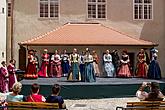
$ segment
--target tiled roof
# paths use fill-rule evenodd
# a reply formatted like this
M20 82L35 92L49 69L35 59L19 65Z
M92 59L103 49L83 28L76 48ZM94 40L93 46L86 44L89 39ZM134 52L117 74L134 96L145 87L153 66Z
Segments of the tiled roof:
M122 33L113 29L109 28L97 23L68 23L52 31L42 35L26 41L19 43L21 45L141 45L148 46L157 45L155 43L139 39L134 38L128 35Z

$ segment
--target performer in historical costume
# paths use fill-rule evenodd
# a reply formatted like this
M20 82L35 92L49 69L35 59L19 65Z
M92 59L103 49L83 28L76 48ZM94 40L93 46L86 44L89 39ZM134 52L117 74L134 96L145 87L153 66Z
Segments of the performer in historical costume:
M157 60L157 54L158 50L154 48L152 48L151 51L151 55L152 57L150 65L149 64L148 78L155 79L161 79L161 70L159 64Z
M39 71L38 74L40 77L48 77L48 72L49 58L49 54L46 52L49 50L45 49L44 48L44 53L42 55L42 63Z
M144 50L145 49L141 49L137 56L138 61L137 64L136 73L137 77L147 78L148 66L146 62L146 56Z
M106 50L106 52L103 56L104 66L105 71L107 75L107 77L114 77L115 69L113 64L112 63L112 57L109 51L110 50Z
M28 64L26 70L26 72L24 76L26 78L34 79L32 78L38 78L36 67L36 61L34 55L34 50L29 50L28 55Z
M17 82L17 78L15 73L16 71L15 65L16 61L13 59L9 61L11 62L10 63L7 68L8 69L9 77L9 91L12 91L13 84Z
M94 49L92 53L93 59L93 63L95 76L99 76L100 78L101 75L98 64L99 64L99 58L95 50Z
M69 70L70 70L69 59L69 55L67 54L67 50L64 50L62 55L61 56L61 61L62 65L61 63L62 67L63 76L68 76Z
M85 66L85 82L95 82L96 80L94 71L93 62L93 57L94 56L90 55L90 52L88 48L86 50L86 54L84 58Z
M77 49L74 48L73 52L70 56L71 69L67 79L71 81L81 81L81 76L79 68L79 54L77 53Z
M59 53L58 55L58 50L55 50L55 54L53 56L52 54L51 61L50 74L49 76L52 77L58 77L58 78L62 76L62 72L61 63L61 59Z
M80 56L80 66L79 64L81 76L81 81L83 81L84 83L85 79L85 64L84 59L85 55L85 51L82 51L82 54Z
M114 76L117 76L118 71L120 64L120 59L118 53L118 51L117 50L113 50L112 55L111 53L112 57L112 62L114 66L116 75Z
M130 60L129 59L129 55L127 54L127 50L123 50L122 57L122 59L120 61L121 65L120 63L119 71L117 75L119 77L131 77L131 74L129 66Z
M4 93L10 92L9 91L9 86L8 88L9 81L8 77L9 77L8 71L6 66L6 62L4 61L1 62L2 66L0 69L0 91Z
M39 69L39 59L37 55L37 51L35 49L34 51L34 56L36 68L37 73Z

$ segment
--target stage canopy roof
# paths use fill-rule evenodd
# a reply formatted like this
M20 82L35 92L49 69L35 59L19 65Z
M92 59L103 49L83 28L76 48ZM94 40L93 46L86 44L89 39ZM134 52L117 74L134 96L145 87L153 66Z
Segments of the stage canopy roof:
M96 23L68 23L58 28L39 36L29 40L24 41L19 43L19 45L36 46L42 46L61 45L114 45L131 46L155 46L158 45L152 42L139 39L137 37L137 39L133 37L123 33L115 30L111 28L103 26L102 24Z

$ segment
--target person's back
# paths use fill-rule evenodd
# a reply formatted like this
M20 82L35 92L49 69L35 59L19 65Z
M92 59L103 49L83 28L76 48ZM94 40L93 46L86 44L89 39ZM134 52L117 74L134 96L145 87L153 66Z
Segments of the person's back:
M52 94L47 97L46 100L47 103L58 103L59 104L59 108L62 109L62 108L66 108L65 103L64 105L64 101L62 97L63 96L58 96L60 92L60 88L61 89L59 85L58 84L54 84L56 85L53 85L52 90Z
M8 93L6 93L7 98L6 99L7 102L20 102L24 100L24 96L23 95L19 95L20 91L21 91L22 85L21 83L17 82L16 84L15 82L12 88L12 92Z
M149 91L148 96L145 100L146 101L162 101L164 97L164 96L159 90L158 93L154 92L150 92Z
M164 96L159 89L159 84L156 82L149 82L151 83L146 84L148 83L144 84L146 87L149 87L150 91L151 92L147 93L146 97L143 99L146 101L162 101L164 98ZM143 89L144 89L144 88L143 87Z
M27 95L26 101L29 102L45 102L46 99L43 97L45 96L43 96L39 94L38 95L40 86L38 84L34 84L31 86L31 90L32 94L28 96Z

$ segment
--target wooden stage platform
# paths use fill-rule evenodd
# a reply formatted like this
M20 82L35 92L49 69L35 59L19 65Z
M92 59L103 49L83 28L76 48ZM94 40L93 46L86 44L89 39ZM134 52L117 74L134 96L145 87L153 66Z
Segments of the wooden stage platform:
M20 82L23 84L22 94L27 95L30 93L30 87L33 83L37 83L41 85L41 91L39 92L45 96L49 96L47 95L51 94L51 86L56 83L60 84L62 89L61 91L61 95L66 99L83 99L90 98L88 99L95 98L102 98L121 97L130 97L135 96L136 92L136 91L142 83L143 82L157 82L160 84L161 90L165 91L165 79L160 80L156 80L139 78L98 78L97 77L96 82L89 83L87 82L75 82L67 81L65 77L60 78L40 78L31 80L25 79Z

